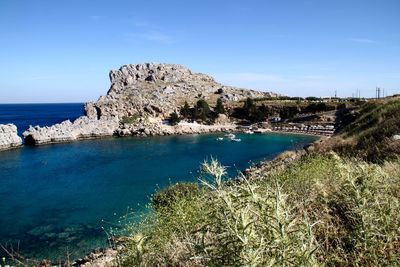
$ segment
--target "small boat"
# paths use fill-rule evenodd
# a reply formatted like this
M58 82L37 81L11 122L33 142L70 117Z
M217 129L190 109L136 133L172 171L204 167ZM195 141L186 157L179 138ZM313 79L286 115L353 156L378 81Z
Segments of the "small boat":
M227 134L224 136L227 137L231 139L235 138L235 135L231 133Z
M247 130L243 133L250 134L254 134L254 132L250 130Z
M215 140L219 141L223 141L223 137L219 137Z
M237 138L231 138L230 140L233 142L241 142L241 139Z

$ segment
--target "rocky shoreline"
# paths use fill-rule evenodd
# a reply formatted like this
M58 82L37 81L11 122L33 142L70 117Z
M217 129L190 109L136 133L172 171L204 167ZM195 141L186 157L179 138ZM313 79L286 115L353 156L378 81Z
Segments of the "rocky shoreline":
M23 134L26 145L40 145L60 143L71 142L86 139L91 139L115 136L117 137L132 136L158 136L173 135L196 134L200 134L217 132L234 131L238 127L234 124L221 124L207 125L192 123L180 124L173 126L161 123L153 123L134 125L119 125L118 121L104 120L91 120L86 117L82 117L73 122L67 121L48 127L31 127L25 132Z

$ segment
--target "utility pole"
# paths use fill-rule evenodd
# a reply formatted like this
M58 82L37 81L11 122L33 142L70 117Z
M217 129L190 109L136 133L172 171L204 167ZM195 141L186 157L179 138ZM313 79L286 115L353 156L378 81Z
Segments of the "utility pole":
M381 88L377 87L376 88L376 99L380 99Z

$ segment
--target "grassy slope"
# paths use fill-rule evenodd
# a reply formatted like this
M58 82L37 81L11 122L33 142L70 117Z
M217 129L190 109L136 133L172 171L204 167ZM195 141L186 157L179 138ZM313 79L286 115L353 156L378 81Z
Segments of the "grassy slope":
M382 163L385 159L396 158L400 153L400 141L392 139L393 135L400 134L400 98L382 102L371 102L364 104L359 112L359 116L355 121L344 128L340 135L325 143L320 147L322 151L328 151L333 150L338 152L343 155L350 156L354 156L368 161Z
M288 167L262 172L252 172L246 178L238 177L238 183L228 185L222 181L224 177L224 169L216 162L207 163L202 166L204 173L202 185L195 188L191 184L188 190L182 185L160 192L155 203L156 212L148 216L138 225L129 225L130 236L119 258L125 266L307 266L400 266L400 160L395 157L397 150L390 152L391 162L382 160L388 156L387 143L392 135L398 132L399 100L381 105L364 106L360 117L342 133L340 142L334 142L336 151L349 151L368 160L378 161L380 165L350 158L343 158L332 152L308 154ZM377 149L381 153L379 157L369 158ZM372 147L368 142L376 142Z

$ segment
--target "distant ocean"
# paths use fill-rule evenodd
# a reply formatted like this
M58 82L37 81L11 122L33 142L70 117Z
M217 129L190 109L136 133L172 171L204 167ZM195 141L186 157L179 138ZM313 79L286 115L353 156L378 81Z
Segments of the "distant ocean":
M68 119L72 121L83 115L84 111L83 107L83 103L63 103L61 104L0 104L0 124L12 123L16 125L20 134L30 127L30 125L35 126L37 125L42 126L49 126L63 121Z

